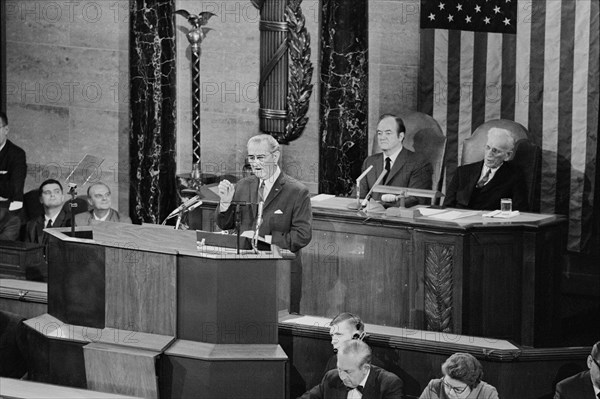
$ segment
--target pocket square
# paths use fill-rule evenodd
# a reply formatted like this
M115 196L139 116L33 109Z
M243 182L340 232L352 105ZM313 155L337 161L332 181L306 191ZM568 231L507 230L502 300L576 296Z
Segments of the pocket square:
M283 214L283 212L279 209L275 211L274 214Z
M0 170L0 174L6 174L9 172L5 170Z

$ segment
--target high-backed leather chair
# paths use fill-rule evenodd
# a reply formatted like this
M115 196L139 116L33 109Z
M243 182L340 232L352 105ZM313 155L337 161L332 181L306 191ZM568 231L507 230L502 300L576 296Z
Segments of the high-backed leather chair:
M421 112L413 111L399 115L405 124L406 131L403 145L408 149L423 156L429 161L433 168L432 183L432 189L438 190L440 185L440 180L442 175L446 138L438 123L431 116ZM373 136L372 154L380 152L376 134Z
M484 148L487 141L487 133L492 128L502 128L510 131L515 139L515 149L510 160L514 163L518 165L523 172L526 184L528 188L528 195L529 209L535 212L539 211L539 183L541 168L541 148L530 141L528 130L522 125L514 121L502 119L494 119L486 122L478 127L469 138L465 139L463 143L461 165L482 161L484 157Z

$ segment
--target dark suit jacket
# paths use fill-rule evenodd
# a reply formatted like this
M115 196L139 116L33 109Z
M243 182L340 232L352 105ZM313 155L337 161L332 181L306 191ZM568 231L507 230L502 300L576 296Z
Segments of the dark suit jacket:
M372 365L371 369L362 393L364 399L400 399L404 398L403 391L403 381L396 375L378 367ZM321 382L303 395L300 399L346 399L348 391L339 376L337 369L326 373Z
M45 227L45 221L44 214L36 218L31 220L27 223L26 230L26 234L25 241L33 243L45 243L44 234L43 230ZM53 227L66 227L70 226L69 219L64 209L61 209L54 222Z
M590 375L590 371L588 370L565 379L557 384L554 399L594 399L595 395Z
M458 208L462 208L478 210L493 210L500 209L500 204L501 198L512 198L512 210L529 211L527 189L522 172L516 166L509 162L504 162L497 171L493 178L484 186L480 190L475 187L480 176L483 166L483 161L460 166L457 170L450 184L447 188L446 196L444 200L444 206Z
M386 186L406 187L431 190L432 186L432 167L423 157L405 148L403 148L396 159L389 174L386 179ZM364 198L375 183L375 182L384 169L384 158L383 153L379 153L367 157L363 163L362 170L366 170L369 166L373 165L373 169L360 181L360 192L361 198ZM415 197L406 197L404 206L409 207L421 203L425 203L427 199L418 199ZM372 198L379 201L381 194L375 193ZM400 205L399 201L396 205Z
M8 203L15 201L23 201L23 190L27 169L25 152L21 148L14 144L9 140L7 140L4 147L0 152L0 197L8 198Z
M16 240L19 236L21 225L20 218L8 212L3 212L4 216L0 220L0 240L12 241Z
M308 245L312 237L312 212L308 189L298 181L286 175L282 172L273 185L265 201L263 209L263 221L259 231L259 236L272 235L272 243L282 248L295 252ZM241 220L241 231L254 230L258 207L258 193L259 179L253 175L239 181L236 185L233 201L242 201L250 204L239 207L242 213ZM235 229L236 206L232 203L226 212L221 213L218 206L216 212L217 225L222 229Z

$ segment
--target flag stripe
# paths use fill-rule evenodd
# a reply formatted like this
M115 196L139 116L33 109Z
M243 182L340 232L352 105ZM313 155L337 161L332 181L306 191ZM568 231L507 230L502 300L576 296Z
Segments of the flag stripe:
M555 213L569 215L569 198L575 188L571 186L571 163L572 153L571 149L573 128L572 123L573 95L573 58L575 27L575 2L562 2L560 13L560 52L558 84L558 112L556 112L557 122L557 154L561 155L557 157L556 174L556 186ZM585 134L583 138L584 145L580 153L581 156L585 150Z
M473 104L472 109L467 110L472 113L472 121L471 123L473 130L485 122L485 100L486 96L485 89L485 79L487 60L487 33L477 32L475 34L474 48L473 79Z
M418 86L419 84L418 99L419 109L423 112L433 116L434 75L434 59L432 50L435 33L434 29L425 29L421 31L420 56L420 64ZM444 134L446 130L442 127Z
M500 117L503 119L514 120L515 116L515 109L516 77L516 35L504 34L503 38L501 59L502 63L501 109L501 113Z
M458 134L459 118L462 117L460 108L461 80L460 82L461 51L448 51L448 61L447 59L448 71L447 81L448 89L447 124L447 131L453 133L447 136L447 150L454 154L458 154ZM461 49L461 31L451 30L448 33L448 49ZM448 160L446 167L450 170L454 172L457 166L457 155Z
M560 51L561 1L549 1L546 6L544 60L543 105L542 136L543 136L542 149L545 154L543 158L541 190L542 200L542 212L555 213L556 209L555 197L556 193L556 180L558 137L558 96L560 72Z
M519 7L518 12L516 46L516 92L515 94L516 98L515 115L514 120L524 126L528 126L529 114L529 93L530 81L529 77L530 65L531 17L532 4L531 0L523 0L518 3ZM540 141L533 140L536 145L540 145Z
M435 30L435 35L433 43L434 70L433 105L432 116L443 128L447 136L449 136L447 126L447 86L448 82L447 71L448 43L448 30Z
M461 45L460 74L461 89L460 110L470 110L472 106L473 96L472 84L473 82L473 68L474 36L474 32L463 31L461 34ZM472 130L470 113L462 114L459 121L457 159L459 165L461 164L462 154L462 147L464 140L471 135Z
M487 121L500 118L501 95L502 75L502 33L488 33L486 72L485 109L485 117L484 121Z
M534 1L532 4L530 24L531 34L529 47L530 51L529 93L528 102L529 100L529 119L527 125L529 130L536 144L542 147L542 128L543 117L542 100L544 76L544 51L545 23L545 15L546 11L544 2L538 1Z

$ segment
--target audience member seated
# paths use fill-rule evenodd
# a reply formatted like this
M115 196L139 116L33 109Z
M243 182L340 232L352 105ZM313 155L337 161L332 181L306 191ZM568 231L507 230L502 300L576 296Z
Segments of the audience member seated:
M47 237L43 231L45 228L58 227L64 227L69 225L67 215L63 208L64 197L62 184L58 181L53 179L48 179L41 183L39 190L39 200L43 207L44 214L38 216L27 223L25 241L35 243L46 243Z
M87 191L88 201L92 209L90 211L81 213L75 215L75 226L87 226L96 224L103 221L127 223L132 223L131 219L127 216L121 215L115 209L111 208L111 193L110 189L105 183L97 182L89 186Z
M455 353L446 360L441 366L443 378L431 380L421 395L419 399L441 399L446 398L469 399L498 399L499 397L496 388L482 381L483 371L481 363L472 355L465 353Z
M23 192L27 169L26 160L26 155L23 149L22 149L7 139L9 132L8 119L6 113L0 112L0 208L8 210L15 213L21 209L23 205Z
M582 372L563 380L557 384L554 399L589 399L600 398L600 340L592 348L591 354L588 356L587 361L588 370Z
M19 217L12 214L8 211L8 208L0 208L0 241L13 241L17 239L19 235L21 222Z
M513 210L525 211L529 210L527 188L522 171L509 161L514 149L515 143L514 139L509 131L501 128L491 128L488 133L488 138L485 147L485 156L483 161L460 166L457 170L447 190L443 206L479 210L491 210L500 209L501 198L511 198Z
M371 364L371 350L367 344L359 340L351 339L340 346L337 356L337 369L327 372L320 383L304 394L300 399L335 399L342 398L397 399L404 398L402 380L394 374Z
M360 318L360 317L348 312L343 312L334 317L330 323L330 329L331 343L333 347L334 354L329 359L325 371L326 372L337 368L337 353L340 347L343 343L352 339L363 340L366 336L364 329L364 324Z
M422 156L403 147L403 142L406 130L402 119L390 114L385 114L380 117L377 127L377 137L382 153L375 154L366 158L362 166L362 171L373 165L373 169L360 181L360 195L364 198L373 186L380 175L385 169L387 173L380 184L385 185L430 190L432 186L432 167ZM384 206L399 206L401 201L394 195L382 195L374 192L373 199L384 201ZM405 202L406 207L414 206L420 202L424 203L428 199L419 199L415 197L406 197Z

